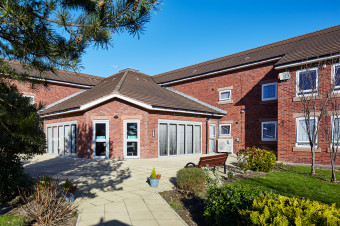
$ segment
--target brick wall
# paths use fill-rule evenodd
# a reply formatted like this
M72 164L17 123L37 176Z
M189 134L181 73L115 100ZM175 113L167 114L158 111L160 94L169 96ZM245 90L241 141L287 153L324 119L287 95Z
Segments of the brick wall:
M261 121L277 121L277 101L273 101L261 102L261 83L277 82L277 73L273 68L273 64L266 64L264 65L248 68L241 70L223 73L211 76L169 85L170 87L228 112L224 117L219 120L219 123L232 123L232 137L234 140L234 153L242 148L254 146L276 151L277 149L277 142L261 142ZM232 86L232 103L219 103L219 89ZM242 109L246 109L244 114L240 113ZM239 142L235 141L238 137Z
M296 83L296 71L302 69L301 68L291 68L289 71L291 78L286 81L279 82L278 87L278 110L279 108L278 117L279 118L278 125L278 160L286 162L299 163L311 163L311 159L312 155L309 148L295 148L296 144L296 117L302 116L303 108L302 104L296 96L296 91L295 87ZM327 151L328 145L323 127L325 124L326 120L330 120L330 116L326 116L320 123L319 138L319 147L322 152L316 152L315 160L317 164L330 165L330 153ZM319 93L324 100L326 93L330 89L331 65L327 65L327 67L319 71ZM338 158L337 164L340 165L340 159Z
M116 99L101 104L84 112L78 113L68 114L61 116L46 118L45 121L45 132L46 130L46 124L77 120L78 153L78 157L93 158L93 147L92 143L93 135L93 120L109 120L109 152L110 158L116 159L120 159L124 158L124 136L123 132L124 120L140 120L140 158L158 158L158 120L161 119L172 120L193 121L202 123L202 149L204 153L206 141L205 136L205 118L189 115L174 115L174 113L160 112L149 112L137 106L121 100ZM152 130L155 130L155 137L152 136ZM117 120L113 117L117 115Z
M54 83L50 83L46 86L42 84L35 84L32 87L32 83L28 82L23 82L13 81L12 79L11 83L16 85L19 91L25 94L32 95L34 96L34 102L37 104L42 103L44 107L66 97L75 93L81 90L83 90L83 88L73 86L69 85L58 84Z

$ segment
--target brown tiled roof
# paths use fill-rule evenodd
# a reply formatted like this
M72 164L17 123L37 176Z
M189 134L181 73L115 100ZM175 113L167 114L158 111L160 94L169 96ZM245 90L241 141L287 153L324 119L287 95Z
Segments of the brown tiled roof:
M43 111L39 114L44 115L76 109L80 109L81 106L112 94L118 94L151 106L154 108L162 108L178 110L202 112L203 113L222 114L221 112L191 99L160 86L153 81L152 77L135 71L127 70L128 71L120 72L105 79L97 85L90 89L62 102Z
M177 80L221 70L244 65L282 56L282 58L277 61L275 65L278 66L292 63L323 56L329 55L340 52L340 25L333 27L284 40L245 51L193 65L175 70L163 73L153 76L154 81L157 83L163 83Z
M39 73L39 72L35 70L32 71L28 73L22 66L19 62L13 61L9 61L11 67L19 73L26 73L33 77L62 82L66 82L76 84L93 86L98 84L98 83L104 79L104 78L87 74L73 72L71 71L57 69L54 73L50 71L44 72L41 77Z

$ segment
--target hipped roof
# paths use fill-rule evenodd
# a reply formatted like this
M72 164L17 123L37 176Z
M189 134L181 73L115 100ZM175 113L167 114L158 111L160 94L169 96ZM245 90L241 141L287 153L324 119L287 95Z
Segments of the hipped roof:
M84 110L93 104L98 104L107 97L113 97L122 98L130 100L134 103L140 103L144 106L149 106L151 110L160 110L158 109L166 110L189 111L201 113L215 114L224 115L223 111L211 106L211 107L206 104L200 103L168 89L160 86L153 81L152 77L142 73L130 70L120 72L105 79L97 85L90 89L64 101L44 110L39 114L46 115L65 112L75 110Z

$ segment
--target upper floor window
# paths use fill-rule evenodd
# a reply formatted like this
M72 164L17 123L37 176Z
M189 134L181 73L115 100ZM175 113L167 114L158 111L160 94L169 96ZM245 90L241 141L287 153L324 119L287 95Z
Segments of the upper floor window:
M340 63L336 64L335 63L332 67L332 84L334 84L334 90L336 91L340 91Z
M316 118L311 118L310 117L309 122L304 118L297 118L296 121L296 134L297 132L296 140L297 146L310 146L309 136L311 139L313 135L314 131L315 133L316 126L316 122L317 124ZM307 123L310 125L308 125L309 129L309 133L308 135Z
M276 141L277 139L277 122L275 121L271 121L269 122L262 122L261 125L261 140L264 141Z
M277 82L272 83L262 84L262 97L261 99L262 101L277 100Z
M225 91L220 91L219 94L219 101L222 101L231 100L231 90L223 90Z
M33 95L23 94L23 96L29 98L30 100L30 104L32 104L33 106L34 102L34 96Z
M231 124L220 124L220 136L231 136Z
M308 69L302 70L297 71L296 77L297 87L297 95L303 95L301 94L307 95L305 94L310 95L318 92L318 72L317 68L312 68Z

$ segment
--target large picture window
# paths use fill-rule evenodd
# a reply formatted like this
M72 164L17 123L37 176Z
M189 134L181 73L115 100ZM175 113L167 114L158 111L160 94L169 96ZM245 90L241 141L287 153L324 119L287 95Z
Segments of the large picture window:
M160 156L182 155L187 154L198 154L202 152L202 144L201 131L202 127L201 123L195 122L176 121L170 120L159 120L159 152Z
M297 130L296 142L297 146L310 146L309 136L307 130L306 123L306 119L304 118L297 118L296 121L296 132ZM310 118L308 124L309 122L309 133L311 137L314 132L316 123L316 119L314 118Z
M340 64L334 64L332 67L332 84L334 84L334 90L336 91L340 91Z
M297 81L297 95L303 95L301 94L307 95L305 94L310 95L318 92L318 72L317 68L310 68L312 69L301 70L297 71L296 77Z
M332 117L332 143L336 146L340 146L340 117Z

